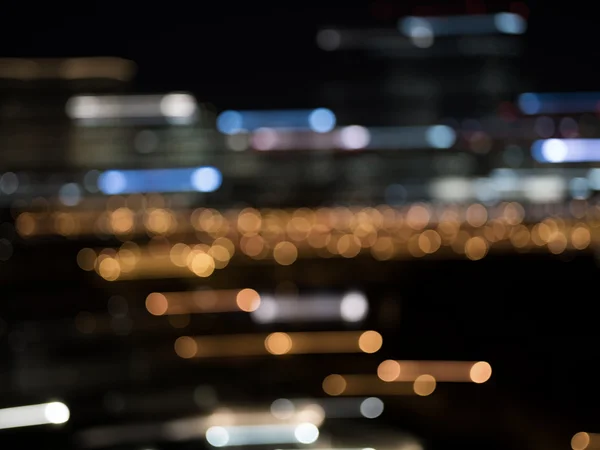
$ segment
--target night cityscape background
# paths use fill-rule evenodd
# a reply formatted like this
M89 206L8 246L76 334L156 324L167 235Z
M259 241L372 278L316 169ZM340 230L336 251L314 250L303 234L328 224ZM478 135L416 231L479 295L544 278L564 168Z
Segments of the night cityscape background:
M597 245L600 241L600 129L595 14L583 5L542 5L532 2L397 2L376 0L338 4L172 3L142 8L116 3L73 5L6 3L0 35L0 445L54 449L151 450L242 447L263 450L439 450L449 448L584 450L600 447L599 390L594 380L599 311L593 289L599 277Z

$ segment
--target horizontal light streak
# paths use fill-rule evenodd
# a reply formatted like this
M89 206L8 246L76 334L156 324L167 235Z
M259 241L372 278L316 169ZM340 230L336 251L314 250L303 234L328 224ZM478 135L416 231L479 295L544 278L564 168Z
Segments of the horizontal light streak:
M533 143L531 149L531 153L534 159L539 162L556 164L565 163L596 162L600 162L600 139L555 139L538 140Z
M66 113L71 119L90 124L100 124L107 121L140 120L163 118L175 123L190 124L197 112L198 106L194 97L186 93L171 93L164 95L126 95L122 96L108 95L90 95L76 96L69 99L66 105Z
M311 412L320 413L327 419L364 418L372 419L380 416L383 412L384 408L384 404L382 400L376 397L358 397L338 398L334 397L332 398L304 399L291 399L282 398L275 400L271 406L271 412L273 416L280 419L284 419L296 415L306 415Z
M528 115L549 114L561 114L594 112L598 112L598 105L600 101L600 92L571 92L549 93L539 93L527 92L519 95L516 102L523 113Z
M308 131L303 131L284 129L279 129L272 127L261 127L250 134L250 145L254 150L267 151L330 150L334 149L347 150L390 150L431 149L449 149L456 143L456 133L452 127L437 124L428 126L384 127L365 127L358 125L352 125L340 128L328 133L320 134Z
M414 396L412 395L427 396L434 392L436 385L436 379L430 375L423 375L412 382L400 383L390 383L382 381L377 375L363 374L331 374L323 380L322 386L325 393L331 396Z
M383 381L388 382L399 382L414 381L423 375L431 375L439 382L471 382L480 384L488 381L492 373L492 369L489 363L482 361L477 362L459 361L426 361L386 360L379 365L377 373L379 378Z
M259 306L261 302L261 297L257 292L251 289L239 289L235 290L211 290L187 292L180 292L150 293L146 299L146 307L149 312L155 316L207 313L214 313L237 312L241 311L248 312L256 310Z
M150 193L195 192L202 192L206 193L215 191L222 185L222 174L218 169L209 166L201 167L153 169L123 170L111 170L101 173L98 179L98 187L101 192L108 195Z
M379 333L370 330L368 331L339 331L317 332L299 332L289 333L277 332L266 335L258 334L236 335L202 336L195 337L183 336L177 339L174 346L176 354L184 359L197 358L204 358L250 356L268 355L342 353L375 353L382 347L383 339Z
M326 108L318 108L310 110L275 110L235 111L231 110L223 111L217 118L217 129L222 133L229 135L252 131L263 128L304 129L319 133L325 133L333 130L336 124L336 116L332 111Z
M465 15L434 17L417 17L413 16L404 18L399 21L398 26L399 30L407 37L422 37L426 32L435 37L448 36L459 36L501 34L517 35L525 33L527 26L526 20L521 16L517 14L505 12L486 15Z
M0 409L0 429L18 428L48 424L61 424L67 422L70 417L70 413L69 409L65 404L58 402L47 403Z
M368 313L369 307L368 301L362 292L354 291L340 295L330 294L299 295L295 296L267 295L261 295L260 305L250 313L252 318L256 323L290 323L308 320L313 321L319 321L342 320L346 322L359 322L365 318Z
M46 79L83 80L88 79L108 79L118 81L128 81L132 79L136 71L136 66L134 62L116 57L84 57L82 58L50 58L36 59L14 58L0 58L0 78L20 80L24 81Z
M76 437L78 444L87 448L99 448L125 444L137 443L148 440L170 441L175 442L195 439L206 436L207 431L213 427L233 427L239 429L262 430L274 427L280 430L296 431L299 425L303 425L305 431L312 431L323 422L323 417L315 414L305 414L305 410L300 410L289 418L283 419L276 419L269 411L251 410L240 410L235 408L231 410L218 410L207 416L189 417L163 422L131 424L90 428L79 433ZM292 443L299 443L295 439Z
M252 288L226 290L202 290L187 292L155 292L148 295L146 299L146 309L155 316L210 313L249 312L253 320L258 323L290 323L308 320L313 321L321 321L342 320L348 322L359 322L365 318L369 308L368 301L363 293L357 291L353 291L343 294L321 294L288 296L260 294Z
M245 426L218 426L210 427L206 432L206 439L211 446L218 447L278 444L284 443L289 444L310 444L316 441L319 436L319 430L313 423L304 423L297 425L267 425Z

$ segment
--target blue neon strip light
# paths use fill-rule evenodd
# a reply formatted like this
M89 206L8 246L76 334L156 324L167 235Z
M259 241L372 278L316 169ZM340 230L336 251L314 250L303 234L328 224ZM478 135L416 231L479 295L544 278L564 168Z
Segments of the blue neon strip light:
M561 163L594 162L600 162L600 139L547 139L545 140L539 140L534 142L531 148L531 154L536 161L544 163L552 163L556 164Z
M300 129L308 129L320 133L325 133L333 130L336 124L336 116L331 110L324 108L320 108L312 110L292 110L246 111L236 111L230 110L222 112L217 118L217 128L221 133L228 134L235 134L244 131L253 131L260 128L277 128Z
M103 194L112 195L157 192L214 192L222 185L222 174L218 169L208 166L204 167L188 168L158 169L136 170L110 170L102 173L98 179L98 187Z
M520 109L523 113L528 115L547 114L563 114L593 112L598 112L600 104L600 92L574 92L572 93L524 93L519 96L517 102Z

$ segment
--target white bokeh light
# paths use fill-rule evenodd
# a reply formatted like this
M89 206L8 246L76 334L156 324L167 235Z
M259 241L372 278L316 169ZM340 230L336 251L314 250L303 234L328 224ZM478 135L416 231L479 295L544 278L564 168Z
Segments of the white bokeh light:
M122 193L126 189L127 185L127 181L125 176L122 172L113 170L102 173L98 178L98 188L105 194L110 195L114 195Z
M67 183L60 188L58 195L60 202L66 206L75 206L80 203L82 197L82 193L81 189L79 185L75 183Z
M194 97L188 94L168 94L163 97L160 104L160 111L165 117L174 118L189 118L195 114L197 107Z
M319 431L317 426L311 423L302 423L297 426L294 432L294 436L299 443L306 444L310 444L315 443L319 436Z
M194 171L191 177L191 182L194 189L199 192L203 192L207 193L216 191L222 184L222 175L220 171L213 167L201 167Z
M564 161L567 156L569 152L568 147L566 143L559 139L549 139L543 143L541 151L543 158L548 162L555 163L559 163Z
M364 400L363 401L360 406L360 412L365 418L372 419L379 417L383 413L384 409L384 404L382 400L375 397L371 397Z
M285 420L289 419L294 416L295 410L295 406L291 400L283 398L281 398L274 401L271 405L271 412L274 417L281 420Z
M253 320L259 323L267 323L272 322L277 319L278 313L278 309L277 301L273 298L269 296L261 296L261 302L258 308L250 313Z
M206 432L206 439L209 444L215 447L222 447L228 444L230 439L228 431L224 427L214 426L209 428Z
M343 320L347 322L358 322L364 319L368 313L369 307L368 301L364 294L357 291L346 293L340 304L340 313Z
M70 417L70 412L68 407L64 404L60 402L54 402L46 405L44 412L44 414L49 423L58 424L66 423Z
M363 126L353 125L342 128L340 132L340 138L341 144L343 148L353 150L366 148L369 144L371 140L371 136L369 130Z

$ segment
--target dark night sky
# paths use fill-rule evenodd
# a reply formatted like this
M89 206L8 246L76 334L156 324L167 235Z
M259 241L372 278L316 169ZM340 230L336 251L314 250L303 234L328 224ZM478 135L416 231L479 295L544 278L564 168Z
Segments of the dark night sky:
M0 32L0 56L70 56L115 55L134 59L140 66L136 87L141 90L171 90L188 89L209 101L234 104L239 97L262 99L288 99L295 103L302 100L302 91L323 79L337 76L335 64L328 54L321 53L314 44L315 31L319 25L378 26L393 27L397 17L437 3L452 11L478 10L484 2L488 11L514 9L514 2L503 1L429 2L372 0L345 2L343 9L338 2L305 3L245 2L173 2L134 7L126 2L88 2L74 7L52 4L31 5L14 1L3 2L3 25ZM554 9L545 4L543 9L529 2L531 12L528 39L528 55L522 67L523 76L534 79L539 90L595 89L597 70L593 15L580 8L567 10L559 4Z

